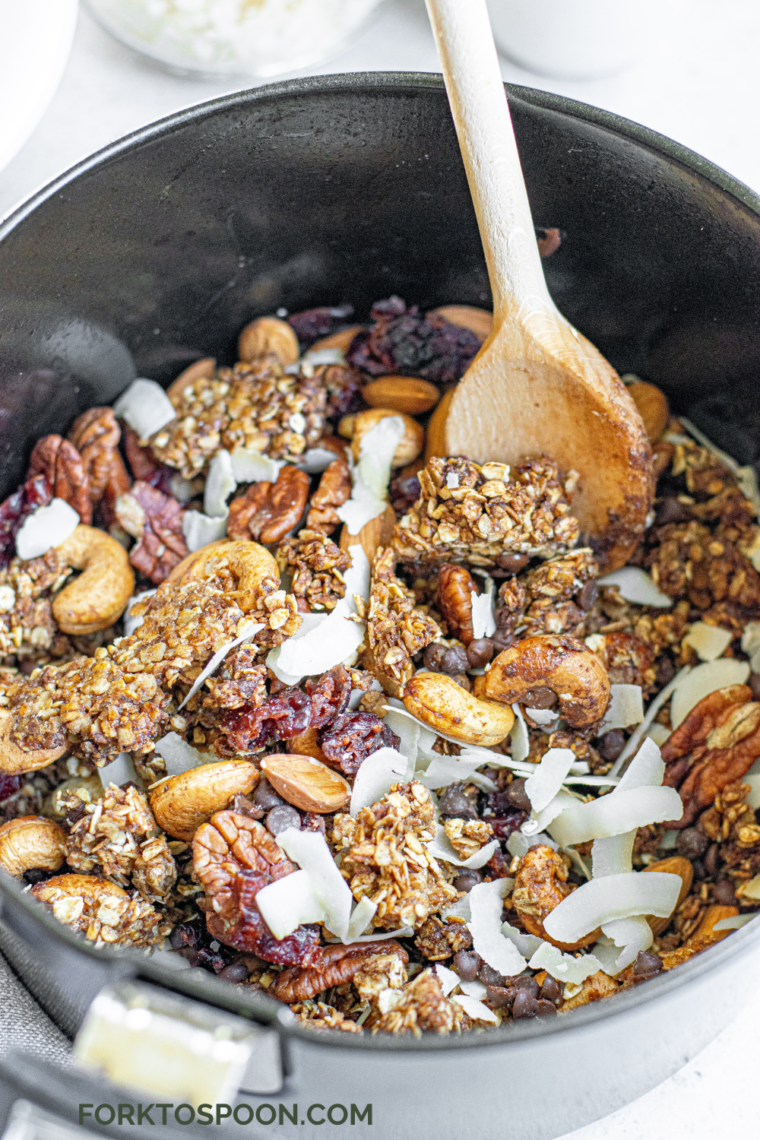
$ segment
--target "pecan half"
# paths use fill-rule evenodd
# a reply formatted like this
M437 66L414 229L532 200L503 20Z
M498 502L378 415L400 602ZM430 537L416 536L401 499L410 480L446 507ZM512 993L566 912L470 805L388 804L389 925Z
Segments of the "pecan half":
M690 825L704 808L708 807L728 784L741 780L760 755L760 703L751 701L751 691L747 686L736 685L711 693L696 705L663 746L662 757L667 766L663 784L678 788L684 807L682 818L667 825L680 830Z
M136 481L129 493L120 496L116 503L116 516L125 530L139 540L130 552L130 562L143 574L156 584L165 581L171 572L189 553L184 537L182 526L185 511L176 499L163 493L145 482Z
M51 434L40 439L33 449L27 475L27 480L41 474L45 476L54 497L63 499L78 512L82 524L89 525L92 519L92 511L89 487L89 479L79 453L72 443L55 434Z
M273 937L259 911L255 899L259 890L296 870L270 833L257 821L232 811L220 811L198 829L193 840L193 871L204 889L208 931L213 937L234 948L256 954L265 960L286 965L312 966L320 961L319 928L301 926L281 941Z
M274 484L265 481L251 485L246 494L235 499L231 502L228 526L228 536L237 539L248 539L252 537L264 544L279 542L300 521L308 498L309 488L309 476L303 471L289 464L283 468Z
M468 645L474 639L472 616L472 596L477 593L474 581L468 570L464 567L452 564L444 564L440 568L438 582L438 603L440 611L449 628L450 635Z
M87 411L76 420L69 433L68 439L77 448L89 480L89 495L93 507L102 501L107 523L115 521L114 507L119 496L130 489L130 480L118 448L121 432L112 408L106 407L95 407Z
M550 942L565 951L575 950L590 944L599 938L599 930L595 930L576 943L568 944L557 942L546 933L543 925L544 921L572 890L567 884L568 870L560 855L545 845L539 844L530 848L521 861L515 876L515 884L512 895L512 905L519 915L527 931Z
M396 940L379 941L347 945L331 945L323 948L318 962L311 968L291 968L281 971L271 992L275 997L284 1002L292 1002L306 1000L334 986L346 983L366 964L367 959L378 953L396 953L404 963L408 963L408 954Z
M337 458L323 472L317 489L312 497L306 523L307 529L330 534L341 522L336 509L347 501L351 492L351 479L348 465L345 459Z

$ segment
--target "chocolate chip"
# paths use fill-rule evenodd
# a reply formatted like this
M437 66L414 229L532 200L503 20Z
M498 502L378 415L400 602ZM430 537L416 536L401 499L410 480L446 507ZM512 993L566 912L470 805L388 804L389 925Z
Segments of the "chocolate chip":
M293 806L286 804L280 804L271 809L266 817L266 826L272 835L276 835L291 827L300 829L301 825L301 818L299 813Z
M265 778L261 778L252 796L254 802L261 808L267 811L276 806L285 804L285 802L275 791Z
M226 966L219 972L218 976L223 979L235 983L241 983L247 980L249 971L246 965L242 962L235 962Z
M514 633L508 630L497 628L496 632L491 635L491 640L493 643L496 654L500 653L511 646L515 640Z
M486 963L482 963L477 974L477 980L488 986L504 986L505 982L505 978L493 968Z
M473 803L464 793L462 784L452 784L445 791L439 801L439 810L442 817L470 819L477 819L477 812Z
M671 681L675 675L676 671L675 665L671 657L665 654L658 659L656 670L656 679L658 687L663 687Z
M709 839L698 828L690 827L679 832L676 843L676 849L679 855L689 860L697 859L703 856L710 844Z
M445 673L450 675L466 673L467 669L470 667L467 653L463 646L457 646L446 649L441 659L440 670Z
M495 644L491 638L484 637L472 641L467 648L467 656L470 668L482 668L491 661L496 650Z
M476 952L465 950L460 950L454 955L453 964L453 968L462 980L467 982L475 980L482 965L482 960Z
M598 593L598 587L596 581L588 580L576 596L575 600L579 608L585 611L589 610L596 600Z
M538 995L538 984L534 976L529 974L523 974L516 977L513 984L520 990L528 993L535 999Z
M657 509L656 518L656 525L662 525L673 523L686 522L690 521L692 517L692 513L688 505L681 502L674 496L668 496L662 500Z
M25 883L32 885L34 885L50 877L50 873L46 870L41 868L32 868L25 871L22 876Z
M613 729L603 735L597 742L596 747L602 758L606 761L611 762L617 759L620 755L624 747L626 739L625 735L621 729Z
M500 569L504 570L513 575L518 573L529 563L529 555L510 552L505 552L496 557L496 562Z
M717 872L718 862L718 843L713 843L709 848L704 859L704 865L706 874L708 878L714 878Z
M509 1008L513 1005L517 992L513 987L487 986L486 1004L493 1010L500 1009Z
M482 880L481 874L475 870L463 870L453 881L453 885L456 891L467 893L475 886L479 884Z
M633 975L634 981L638 982L648 980L663 970L663 963L660 957L652 951L640 951L634 964L633 971Z
M523 777L513 780L507 787L506 792L509 802L513 807L520 811L530 813L532 809L532 805L530 800L525 791L525 785L526 781Z
M540 999L545 1001L552 1002L555 1006L561 1001L563 989L559 982L548 973L540 989Z
M556 1015L557 1011L556 1005L552 1001L540 999L536 1003L536 1016L540 1017Z
M526 990L518 989L515 998L512 1009L512 1015L515 1020L531 1018L538 1016L538 1003L535 998Z
M527 691L521 700L521 704L526 708L531 709L553 709L558 703L558 699L556 694L550 689L546 687L537 687Z
M426 647L423 657L424 667L434 672L438 672L442 671L442 661L447 651L446 647L439 643L434 643Z
M713 890L713 898L715 903L725 906L735 906L737 902L736 895L733 884L729 878L721 878L715 884Z

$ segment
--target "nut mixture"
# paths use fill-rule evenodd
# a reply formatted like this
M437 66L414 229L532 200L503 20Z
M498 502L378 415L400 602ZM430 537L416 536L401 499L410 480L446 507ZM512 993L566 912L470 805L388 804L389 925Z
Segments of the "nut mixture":
M389 414L404 414L418 444L441 385L458 381L481 342L475 332L391 298L374 306L368 327L349 327L342 361L315 366L297 350L347 327L346 307L253 321L240 338L242 361L229 368L202 362L170 387L176 418L143 438L109 407L86 410L64 436L44 436L32 453L26 480L0 507L0 869L17 877L62 922L92 941L149 949L166 945L198 968L289 1005L308 1030L405 1034L483 1032L508 1020L555 1016L644 982L706 950L760 908L760 798L752 769L760 759L760 532L752 484L709 447L685 441L684 426L672 418L654 450L659 483L650 523L629 563L637 588L618 577L605 582L571 512L577 477L542 455L511 466L459 457L399 460L383 507L354 534L341 522L342 507L361 503L356 468L340 438L364 411L362 441ZM555 837L602 795L613 812L616 783L646 738L661 748L667 804L635 830L630 875L656 870L674 882L671 910L648 918L648 947L621 954L596 928L554 937L566 902L594 876L594 826L563 847ZM228 490L226 536L198 548L194 533L210 461L242 450L268 476ZM23 520L56 496L67 500L82 520L70 538L24 562L15 551ZM550 752L565 764L553 819L535 809L529 776ZM562 968L530 965L527 934L564 956ZM686 700L688 676L700 664L714 679ZM364 583L348 551L358 544L367 554L370 581ZM512 955L512 973L494 966L494 943ZM643 735L639 710L658 700Z

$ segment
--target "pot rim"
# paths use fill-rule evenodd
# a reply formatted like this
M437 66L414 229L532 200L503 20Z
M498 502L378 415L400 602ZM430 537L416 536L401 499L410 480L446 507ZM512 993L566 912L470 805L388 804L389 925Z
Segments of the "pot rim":
M749 924L677 968L614 996L572 1011L572 1016L510 1022L493 1030L443 1037L348 1036L337 1030L314 1031L298 1025L289 1009L274 999L246 993L199 970L176 971L133 950L106 948L113 981L129 975L269 1025L282 1034L310 1044L333 1048L385 1052L446 1051L512 1045L551 1034L566 1033L659 999L711 971L718 969L737 954L747 954L760 940L760 924ZM209 100L172 114L116 140L74 165L15 208L0 224L0 242L41 205L83 175L179 128L233 108L276 100L281 96L374 91L433 91L446 95L442 77L434 73L398 72L362 72L292 79L244 90ZM697 153L659 133L616 114L563 96L513 84L504 84L510 99L590 123L660 155L716 187L760 220L760 196L732 175ZM0 874L0 899L7 894L54 939L103 964L103 950L60 923L20 884Z

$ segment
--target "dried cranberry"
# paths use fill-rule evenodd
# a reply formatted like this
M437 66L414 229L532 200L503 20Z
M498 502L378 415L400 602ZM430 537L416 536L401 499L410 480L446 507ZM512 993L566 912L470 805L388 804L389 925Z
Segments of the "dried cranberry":
M0 505L0 565L9 565L15 553L15 537L25 518L39 507L47 505L51 501L52 492L45 475L37 475L22 485Z
M317 681L307 680L305 685L306 691L311 699L311 712L310 727L317 729L323 728L343 712L348 704L352 687L351 677L347 669L341 664L324 673Z
M327 729L322 730L319 739L319 743L327 760L345 775L354 775L366 757L380 748L385 747L399 748L400 738L386 726L380 717L372 713L342 713Z
M17 792L20 786L20 779L18 775L2 774L0 777L0 802L5 801Z
M510 810L495 816L485 814L481 817L492 826L494 836L504 843L516 831L521 827L528 817L526 812L515 810Z
M389 491L390 502L395 512L400 515L406 513L421 496L421 486L417 475L403 477L399 476L391 481Z
M353 306L348 303L333 307L318 307L292 314L287 317L287 321L295 332L302 346L308 345L318 339L331 335L343 327L354 312Z
M404 301L394 296L373 306L371 317L373 324L367 332L361 333L354 339L347 355L348 362L354 367L375 376L386 374L417 375L437 383L450 383L459 380L480 348L480 341L471 331L452 324L439 315L422 316L416 306L407 309Z
M302 733L309 727L311 716L311 700L307 694L298 689L290 688L282 691L273 697L269 697L260 707L226 714L222 720L221 729L229 744L238 752L255 751L276 740L287 740Z

